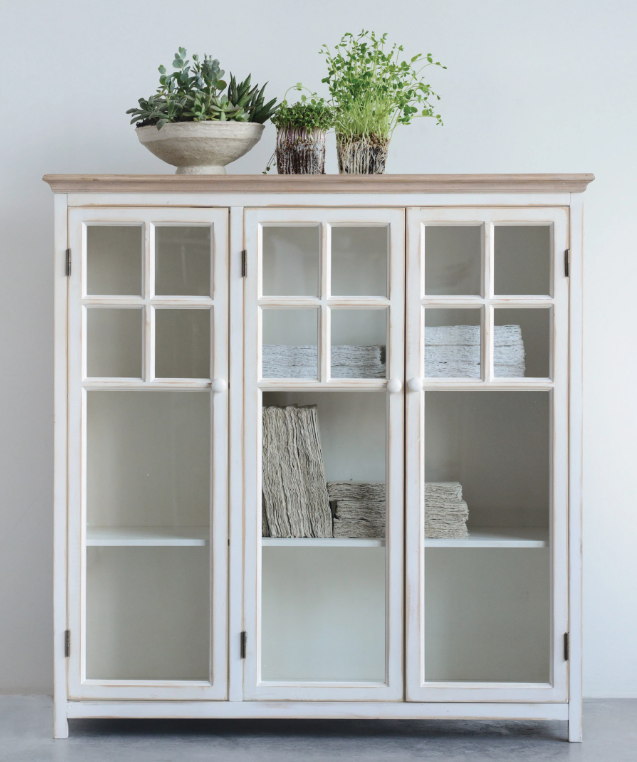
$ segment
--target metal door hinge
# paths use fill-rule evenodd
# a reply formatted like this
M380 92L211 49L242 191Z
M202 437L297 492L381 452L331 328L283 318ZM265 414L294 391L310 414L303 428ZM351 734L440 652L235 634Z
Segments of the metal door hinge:
M565 277L569 277L570 275L570 249L566 249L565 252L565 259L564 263L565 267Z
M65 657L70 657L71 637L71 630L65 630L64 637L64 651Z
M242 250L241 255L242 256L241 263L241 273L243 278L247 278L247 250Z
M568 633L564 633L564 659L565 661L569 661L570 654L570 650L569 633L567 632Z
M247 632L243 630L240 634L240 659L246 659L247 643Z
M71 274L71 249L69 248L67 249L66 250L66 257L65 270L66 276L70 276Z

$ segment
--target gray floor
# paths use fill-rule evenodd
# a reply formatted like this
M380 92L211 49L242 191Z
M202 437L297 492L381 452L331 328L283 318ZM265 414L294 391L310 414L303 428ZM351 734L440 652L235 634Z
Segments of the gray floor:
M569 744L566 740L566 723L419 721L190 721L72 720L69 740L52 741L52 704L47 697L0 697L0 762L76 761L89 762L112 760L119 762L185 762L192 760L235 762L299 760L305 762L340 759L372 761L433 760L483 762L542 760L584 760L588 762L637 762L637 700L591 700L584 704L584 744Z

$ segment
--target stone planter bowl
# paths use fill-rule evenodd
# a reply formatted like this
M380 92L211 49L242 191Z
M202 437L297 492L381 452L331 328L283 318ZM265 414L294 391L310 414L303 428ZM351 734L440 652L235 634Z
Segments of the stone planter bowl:
M182 122L165 124L159 131L155 126L147 126L135 129L139 140L149 151L163 161L177 167L176 174L226 174L225 166L246 154L261 138L264 128L263 124L242 122Z

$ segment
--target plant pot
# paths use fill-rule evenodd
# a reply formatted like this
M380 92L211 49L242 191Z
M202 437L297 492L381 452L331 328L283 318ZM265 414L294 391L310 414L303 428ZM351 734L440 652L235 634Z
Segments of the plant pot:
M226 174L225 166L246 154L261 138L264 128L263 124L240 122L183 122L166 124L159 130L154 126L137 127L136 132L140 142L152 153L163 161L177 167L176 174Z
M308 132L305 128L285 128L278 130L276 151L277 169L278 174L325 174L325 131L316 130Z
M337 150L339 173L344 174L384 174L389 146L389 139L383 138L373 135L368 137L354 138L337 136Z

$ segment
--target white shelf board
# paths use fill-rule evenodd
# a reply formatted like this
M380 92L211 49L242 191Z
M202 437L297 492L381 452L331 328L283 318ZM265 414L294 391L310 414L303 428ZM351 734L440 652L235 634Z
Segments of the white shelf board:
M385 539L345 538L280 538L264 537L261 544L265 547L358 547L385 547Z
M469 527L469 537L460 539L441 539L425 538L425 546L435 548L548 548L548 530L541 528L493 527Z
M469 537L460 539L441 539L425 538L425 546L435 548L548 548L548 530L540 528L490 527L475 527L469 529ZM335 538L268 538L262 538L262 546L268 547L385 547L385 539Z
M208 545L210 530L206 527L88 527L86 545L95 547L134 546L204 546Z

